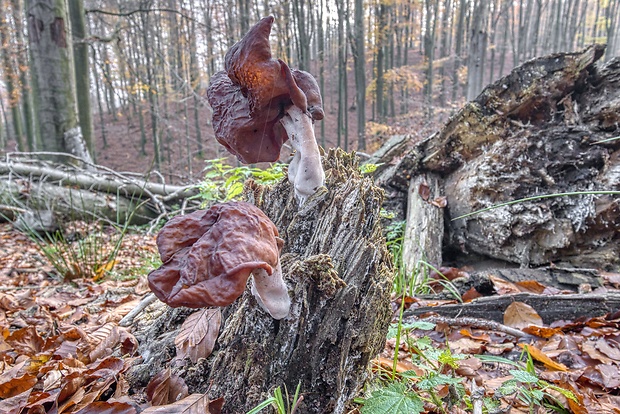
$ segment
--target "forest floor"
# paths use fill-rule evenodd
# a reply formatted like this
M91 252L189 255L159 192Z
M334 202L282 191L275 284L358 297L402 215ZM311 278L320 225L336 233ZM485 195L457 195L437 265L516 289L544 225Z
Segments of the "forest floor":
M177 405L208 407L210 402L201 395L189 395L182 379L167 372L147 390L130 391L124 374L136 359L137 343L129 328L119 327L119 321L149 292L145 275L158 263L154 236L136 232L125 235L117 255L94 269L90 275L77 270L82 263L66 254L73 280L62 280L41 248L41 244L5 223L0 225L0 363L0 413L120 413L155 412L149 400L163 405L175 402L173 394L181 398ZM378 401L394 402L422 413L438 412L437 406L450 413L484 412L473 407L484 405L488 413L511 407L511 413L549 413L544 404L554 404L574 413L620 413L620 314L577 321L565 321L544 327L532 308L516 307L506 313L505 321L523 335L493 325L476 329L466 326L452 327L444 323L417 322L392 325L384 351L373 362L374 381L367 391L367 410ZM548 287L504 282L495 286L497 294L534 290L542 294L562 294ZM64 243L74 245L91 230L87 223L74 223L72 235ZM394 319L397 323L401 303L413 307L429 303L418 299L393 297ZM607 291L620 287L620 274L606 274L606 287L598 288ZM113 247L110 239L99 247L108 253ZM415 394L404 391L403 383L414 384ZM219 413L217 404L212 403L208 412ZM355 406L349 413L360 412L362 406Z

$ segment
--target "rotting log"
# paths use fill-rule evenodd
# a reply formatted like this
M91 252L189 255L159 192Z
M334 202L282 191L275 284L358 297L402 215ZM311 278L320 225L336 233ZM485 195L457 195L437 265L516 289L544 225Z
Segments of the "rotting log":
M420 282L423 272L415 272L422 261L435 266L440 266L442 262L442 251L444 223L444 215L443 208L437 202L443 193L442 181L438 175L431 173L416 176L411 180L408 195L406 225L402 249L404 267L407 274L413 274Z
M603 65L596 64L604 51L604 46L594 45L580 52L557 54L531 60L516 68L508 75L485 88L475 100L466 104L439 132L419 143L394 168L394 176L383 180L402 193L407 190L402 180L432 173L441 177L439 184L447 198L447 207L444 211L446 232L442 246L444 264L460 266L468 256L496 259L526 267L534 267L551 263L576 267L614 270L620 267L620 162L620 140L612 138L620 136L620 59L616 58ZM457 217L506 202L545 195L575 192L579 195L531 199L462 218ZM585 194L593 191L615 191L617 194Z
M419 317L428 314L437 314L448 317L470 317L493 321L502 323L507 307L514 302L522 302L532 307L540 316L546 325L561 320L569 321L581 318L599 317L611 313L617 312L620 308L620 293L594 294L541 295L527 293L519 293L517 294L492 296L476 299L469 303L413 308L404 312L404 321L413 316Z
M394 273L380 225L380 212L384 192L374 185L371 179L361 176L356 158L339 150L331 150L323 162L326 173L326 187L298 207L290 183L286 179L273 187L264 187L251 183L246 186L246 197L265 212L277 226L284 241L281 259L282 267L292 300L291 312L287 318L277 322L260 308L248 289L235 303L224 309L222 325L215 352L195 365L186 360L170 364L175 354L174 339L180 324L191 311L184 309L162 309L161 304L154 304L134 321L135 334L140 343L139 353L145 357L142 363L132 368L128 377L133 388L141 387L165 366L172 365L174 372L184 378L191 392L208 392L212 398L225 397L224 413L244 413L264 400L275 387L284 385L290 394L300 384L303 401L299 413L343 413L347 402L356 396L366 377L369 361L383 348L388 325L391 319L390 296ZM149 309L162 313L155 318Z
M17 181L0 180L0 214L13 219L14 211L23 211L33 215L35 222L43 214L52 213L56 220L61 219L67 220L84 219L90 220L103 219L113 223L123 223L129 218L133 224L145 224L155 219L157 215L154 211L142 203L140 199L130 199L106 193L101 193L77 188L60 186L56 184L43 182ZM37 224L29 226L37 231ZM23 209L15 206L26 206L28 209Z
M103 218L113 222L122 223L131 216L132 224L145 224L170 212L173 204L181 202L186 203L199 192L195 185L179 186L147 181L144 177L137 177L133 174L117 172L94 164L85 164L85 168L69 165L51 163L37 158L39 153L15 153L6 156L6 161L0 161L0 204L4 205L0 212L4 216L15 219L13 212L23 210L34 212L45 210L51 212L59 219ZM199 203L193 202L194 207Z

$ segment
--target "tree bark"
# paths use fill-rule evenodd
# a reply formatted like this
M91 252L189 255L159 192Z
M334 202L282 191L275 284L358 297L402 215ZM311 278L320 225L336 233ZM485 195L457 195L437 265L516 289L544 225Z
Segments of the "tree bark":
M71 22L74 58L74 66L76 83L77 99L79 122L82 134L88 150L95 160L95 150L93 140L93 133L90 94L89 59L88 46L85 42L86 32L83 0L68 1Z
M401 159L410 166L398 165L393 169L398 172L388 183L391 188L402 188L402 176L417 177L431 173L441 176L448 207L444 210L447 236L440 248L452 258L448 265L458 266L464 262L480 262L476 258L485 257L526 267L565 262L575 267L615 270L620 266L620 173L620 143L616 138L620 132L620 59L615 59L599 69L595 64L605 51L603 46L595 45L580 52L557 54L526 62L507 76L490 85L473 101L464 106L438 133L425 140ZM463 217L463 215L517 200L523 201Z
M275 387L285 385L289 393L300 383L303 400L298 412L343 414L347 402L354 397L365 380L369 361L382 349L391 314L389 297L393 280L393 272L379 223L383 193L367 178L360 176L357 161L340 150L332 150L323 162L327 175L327 191L321 191L313 196L301 207L297 207L291 185L285 180L271 188L250 184L245 188L248 200L255 203L273 220L285 242L281 256L282 267L292 300L291 313L278 323L259 307L248 289L237 302L224 309L222 326L216 352L195 366L186 361L175 371L183 377L192 391L208 391L211 397L225 397L224 413L244 413L265 399ZM189 312L179 309L165 312L154 320L137 318L134 324L142 355L149 355L142 364L131 369L130 380L135 388L141 386L164 366L174 354L174 332Z
M37 114L41 137L44 151L72 153L85 160L90 161L90 155L85 143L78 123L72 49L70 45L70 35L68 31L70 25L65 0L28 0L28 9L29 42L32 54L33 69L37 83L36 88Z

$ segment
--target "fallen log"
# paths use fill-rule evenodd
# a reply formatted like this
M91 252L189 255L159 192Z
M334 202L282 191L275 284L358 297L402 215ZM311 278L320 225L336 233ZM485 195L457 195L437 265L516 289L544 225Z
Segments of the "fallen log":
M620 307L620 293L591 294L549 295L540 295L528 293L520 293L516 294L491 296L476 299L471 302L462 304L450 304L438 306L428 306L411 309L404 312L404 320L414 316L419 316L427 314L437 314L441 316L462 318L467 317L484 319L502 323L504 318L504 314L508 306L515 302L523 302L535 309L542 319L544 323L548 325L556 321L564 320L569 321L579 318L587 318L601 316L618 311Z
M605 46L595 45L580 52L558 54L531 60L516 68L507 76L490 85L473 101L466 104L439 132L419 143L401 158L391 177L382 176L383 183L408 197L408 205L423 204L418 191L409 191L404 182L405 177L410 183L429 174L439 177L431 190L446 196L448 206L438 214L445 222L445 234L430 251L443 251L441 260L456 267L465 261L475 262L474 258L491 258L528 267L560 262L579 268L619 269L620 260L620 139L620 58L613 59L604 65L597 65ZM416 245L419 234L408 231L404 249L414 255L403 258L405 263L420 260ZM442 229L439 219L426 215L407 225L413 228ZM488 208L521 199L527 200L497 208ZM489 209L473 215L467 215L483 209Z
M274 320L258 306L249 289L233 304L224 309L220 333L215 352L208 358L193 364L186 360L172 364L174 372L184 378L191 392L208 392L211 398L225 397L223 413L244 413L264 400L275 387L285 385L290 394L299 384L304 399L298 410L304 413L343 413L347 402L355 397L366 378L369 361L383 348L388 325L391 319L390 296L394 273L380 225L380 211L384 194L369 178L361 176L356 158L339 150L331 150L324 160L327 190L321 190L299 207L290 184L286 179L270 188L251 183L246 186L246 198L264 211L277 226L284 241L281 258L283 273L288 284L292 303L289 316L280 321ZM134 320L134 332L140 343L139 354L144 356L142 363L132 368L129 376L132 387L140 388L158 372L170 363L175 354L174 339L180 325L191 311L183 309L163 310L155 303ZM154 317L150 308L160 309L161 315Z
M104 194L77 188L60 186L56 184L43 182L17 181L5 181L0 179L0 214L12 219L16 217L15 212L32 214L33 221L27 226L33 230L44 230L46 226L39 229L38 221L42 223L50 220L49 213L54 217L51 221L84 219L90 221L102 219L114 223L124 223L130 219L133 224L145 224L157 218L158 214L138 198L131 199L110 194ZM28 207L27 208L15 207L17 205Z
M36 158L41 153L14 153L6 155L6 161L0 161L0 203L5 206L0 210L3 216L15 219L15 212L25 210L33 212L47 211L55 214L57 220L102 218L116 223L124 223L130 216L133 224L145 224L172 211L171 205L181 202L186 203L199 192L195 185L178 186L148 181L133 174L116 172L105 167L82 162L83 168L75 165L56 164ZM192 203L197 206L197 201Z

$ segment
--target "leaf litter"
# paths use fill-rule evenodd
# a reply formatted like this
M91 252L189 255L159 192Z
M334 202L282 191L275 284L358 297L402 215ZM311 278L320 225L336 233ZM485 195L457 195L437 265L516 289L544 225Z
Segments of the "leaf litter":
M0 224L0 413L19 413L220 413L223 399L211 401L205 394L189 394L183 380L168 369L155 375L143 393L130 395L124 375L136 358L137 342L130 330L117 324L148 292L145 275L135 271L144 267L145 257L156 255L155 237L136 234L126 235L112 271L98 276L99 282L84 278L61 282L36 244L7 224ZM516 302L505 313L504 325L523 331L524 336L518 338L500 330L476 326L451 326L437 322L432 329L407 329L400 340L397 356L395 338L387 339L384 351L372 363L377 377L396 375L397 382L373 393L377 399L369 405L383 401L413 412L435 412L439 408L427 399L418 399L433 392L443 401L447 401L455 384L462 384L469 402L475 403L479 390L488 399L496 398L499 409L512 409L511 413L530 412L521 400L501 393L509 381L543 381L561 391L548 391L566 408L575 413L620 413L620 314L573 321L560 321L545 327L535 310ZM194 361L208 356L213 349L221 318L220 313L213 310L200 310L188 318L175 342L179 359L186 357ZM533 281L512 284L503 280L493 280L499 295L525 291L541 294L558 294L555 290ZM430 378L428 367L420 363L421 345L435 350L437 360L448 361L438 377ZM612 288L620 287L620 277L612 272L602 275ZM524 354L530 355L534 374L523 374ZM451 412L465 412L465 406L454 405ZM406 298L407 307L420 301L414 298ZM360 412L359 405L350 412Z

